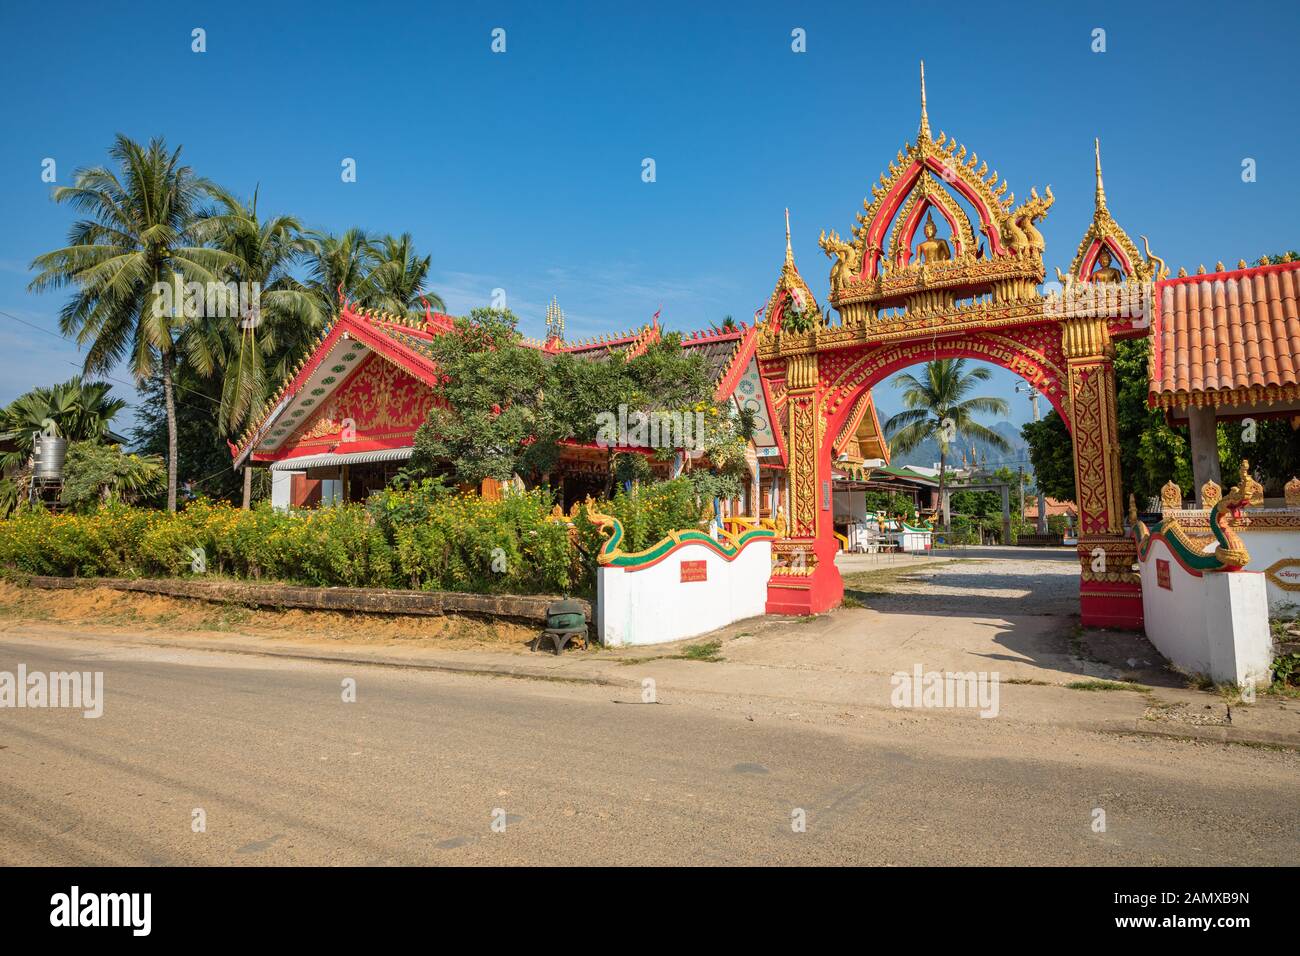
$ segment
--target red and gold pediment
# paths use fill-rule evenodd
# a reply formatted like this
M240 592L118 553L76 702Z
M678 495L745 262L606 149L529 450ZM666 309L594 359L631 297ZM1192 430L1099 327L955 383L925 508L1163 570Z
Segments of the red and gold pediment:
M863 203L849 241L832 232L819 242L831 261L831 301L850 324L885 308L904 306L911 311L946 309L959 299L988 294L1000 301L1029 297L1043 277L1042 255L1046 244L1035 224L1044 217L1054 201L1050 188L1040 197L1035 189L1018 207L1004 180L974 153L941 131L936 139L931 134L926 104L923 66L921 120L916 142L905 144ZM947 237L940 236L935 218L946 226Z
M1119 283L1129 281L1148 282L1167 276L1163 260L1151 255L1148 246L1147 259L1143 257L1129 236L1112 217L1107 205L1102 177L1099 147L1099 141L1095 141L1095 169L1096 183L1094 216L1079 245L1067 276L1057 273L1060 281Z
M805 331L815 325L824 325L824 317L812 291L797 269L793 255L790 236L789 213L786 209L786 254L780 275L764 311L763 334L770 338L785 329L792 331Z
M960 259L967 254L976 252L977 244L971 223L966 213L949 192L940 185L928 169L922 172L897 216L893 220L886 262L892 266L907 267L913 255L912 245L923 220L937 211L948 225L955 258Z
M316 410L305 415L302 426L284 442L285 447L319 450L320 446L332 446L344 441L381 442L410 437L425 420L434 399L434 392L427 384L386 358L376 355L370 357L339 387L322 398Z

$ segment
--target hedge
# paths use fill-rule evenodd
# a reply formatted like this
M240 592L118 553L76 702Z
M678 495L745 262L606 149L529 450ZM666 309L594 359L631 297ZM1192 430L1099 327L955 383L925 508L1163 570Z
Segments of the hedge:
M225 503L192 502L176 514L117 505L84 514L23 510L0 522L0 567L27 574L81 577L166 577L205 574L317 586L404 588L495 593L594 593L595 554L603 541L599 530L582 516L573 523L552 520L553 498L549 491L537 490L490 501L471 494L454 494L428 482L408 490L387 490L372 496L367 503L280 512L264 504L246 512ZM597 506L623 520L630 550L647 547L671 530L700 526L702 515L685 482L674 480L620 495Z

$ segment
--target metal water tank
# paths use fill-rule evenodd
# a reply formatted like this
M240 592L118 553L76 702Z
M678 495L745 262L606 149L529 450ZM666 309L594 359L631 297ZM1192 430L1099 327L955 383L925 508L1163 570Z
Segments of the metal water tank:
M62 479L67 447L67 440L61 437L52 437L38 434L34 438L34 452L33 477L38 480L57 481Z

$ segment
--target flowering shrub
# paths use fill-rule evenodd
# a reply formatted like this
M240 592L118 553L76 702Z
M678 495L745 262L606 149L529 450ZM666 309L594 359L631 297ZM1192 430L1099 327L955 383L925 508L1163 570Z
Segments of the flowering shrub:
M141 543L158 514L124 507L110 507L90 516L67 514L51 515L38 511L22 511L0 522L0 566L15 568L32 574L91 576L110 576L138 574Z
M453 492L431 482L403 490L390 489L374 494L367 503L279 513L264 504L247 512L227 504L195 501L176 514L113 505L85 514L24 510L0 522L0 567L32 574L62 576L184 576L200 573L321 586L396 587L488 593L594 593L596 557L605 538L583 511L573 525L550 518L554 500L546 490L512 494L495 501ZM649 484L596 507L619 518L625 528L624 550L642 550L672 531L701 526L707 519L688 480Z
M430 508L425 521L397 524L395 534L399 565L411 588L515 593L584 590L574 573L577 562L566 524L548 520L552 498L544 492L531 492L489 501L472 494L452 495Z
M348 505L284 513L262 506L247 512L223 503L195 502L176 514L113 506L87 514L52 514L38 510L23 511L0 523L0 566L26 573L61 576L184 576L202 572L245 579L275 580L321 586L406 587L516 593L591 589L577 580L581 566L566 524L548 521L551 499L542 492L510 496L500 501L485 501L473 496L443 496L414 505L411 492L388 492L375 496L368 506Z

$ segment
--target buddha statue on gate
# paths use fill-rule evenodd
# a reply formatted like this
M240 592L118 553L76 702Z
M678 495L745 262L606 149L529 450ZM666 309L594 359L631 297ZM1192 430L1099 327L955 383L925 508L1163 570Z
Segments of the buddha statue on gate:
M1112 256L1107 248L1102 248L1098 254L1097 267L1090 276L1090 281L1097 283L1110 284L1119 283L1124 280L1124 274L1112 266Z
M936 238L937 230L931 215L927 215L927 219L923 228L925 238L917 247L917 256L920 263L931 264L952 260L951 249L947 241L943 239Z

